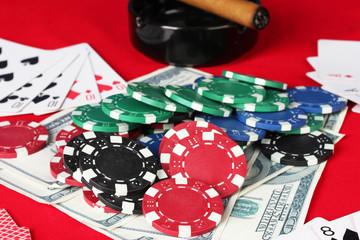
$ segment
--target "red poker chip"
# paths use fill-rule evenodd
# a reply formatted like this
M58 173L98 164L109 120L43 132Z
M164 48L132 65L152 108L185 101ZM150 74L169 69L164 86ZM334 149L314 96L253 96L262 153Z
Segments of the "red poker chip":
M64 165L63 155L61 152L57 152L52 158L50 162L50 170L51 174L54 178L60 182L68 185L80 187L84 186L83 184L74 179L71 175L66 169Z
M211 131L226 136L226 133L220 128L210 123L202 121L188 121L190 122L185 122L177 125L168 131L167 131L162 140L159 147L159 153L161 165L164 170L170 178L171 175L169 165L169 155L171 151L174 147L178 141L191 135L206 131Z
M163 130L168 130L172 128L176 125L178 124L176 123L155 123L148 125L151 127L149 128Z
M173 236L187 238L204 234L215 228L221 220L223 212L223 204L221 198L215 189L197 180L184 178L174 178L161 181L150 187L146 192L143 199L143 213L148 223L158 230L166 234Z
M39 151L45 147L47 143L48 137L48 133L47 129L43 126L36 122L26 121L4 121L0 123L0 158L15 158L26 157L29 155Z
M78 135L87 131L89 131L76 126L73 122L72 124L65 127L57 134L55 141L56 148L57 148L59 152L63 153L63 151L67 143L74 137ZM113 134L123 137L129 138L129 132L121 132Z
M55 139L55 143L56 147L60 153L63 153L63 151L67 143L74 137L82 133L88 131L79 127L78 127L72 123L72 124L65 127L58 133Z
M222 135L211 132L202 132L195 134L193 134L179 141L171 150L169 156L170 173L173 178L184 177L198 180L213 187L219 194L223 198L229 197L239 189L243 185L247 170L247 163L244 152L241 147L226 135Z
M100 201L91 190L86 187L83 187L83 195L84 199L88 205L103 212L108 213L121 213L107 206Z
M129 131L129 135L128 133L129 136L126 137L133 140L135 140L140 136L142 128L141 130L141 126L140 128L137 128Z

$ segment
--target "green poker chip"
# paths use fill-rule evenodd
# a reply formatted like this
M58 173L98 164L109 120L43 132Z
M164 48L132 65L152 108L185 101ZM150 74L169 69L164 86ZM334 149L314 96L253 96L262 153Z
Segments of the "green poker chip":
M277 132L287 134L305 134L313 132L318 130L322 127L324 122L324 118L322 114L307 113L307 119L306 123L303 127L289 131L274 131Z
M275 81L265 79L247 75L233 72L224 70L222 71L222 75L228 78L230 78L241 81L253 84L255 84L268 87L276 88L285 90L286 88L287 90L287 84Z
M173 113L159 108L154 107L139 101L135 99L126 93L127 94L118 94L110 96L103 100L101 106L104 113L112 118L128 122L141 123L149 124L157 122L168 119L173 115Z
M91 105L86 105L76 108L72 113L72 119L74 123L79 127L90 131L113 132L125 132L132 129L139 127L139 124L125 122L118 120L116 120L110 117L103 112L100 104L93 104Z
M262 102L254 103L247 103L227 104L231 107L251 112L275 112L284 110L288 107L289 103L289 99L287 95L289 95L287 93L283 93L275 90L267 90L267 93L265 98Z
M233 109L230 107L221 103L213 101L204 97L199 94L193 89L182 86L171 86L169 85L165 87L165 95L175 101L186 106L198 111L207 113L213 115L225 117L229 117L231 114Z
M253 103L262 101L266 95L266 90L261 86L244 83L239 81L226 78L216 77L218 78L205 77L202 81L198 82L197 88L197 92L201 95L212 100L218 101L224 103L232 104L239 103Z
M141 82L135 82L133 83L129 83L127 87L127 91L131 96L137 100L152 106L173 112L186 112L184 113L192 112L193 110L166 97L164 91L164 87L159 86Z

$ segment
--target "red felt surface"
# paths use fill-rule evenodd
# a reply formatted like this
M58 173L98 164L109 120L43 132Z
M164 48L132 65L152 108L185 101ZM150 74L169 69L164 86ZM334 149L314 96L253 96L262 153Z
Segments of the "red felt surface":
M166 66L150 59L135 50L130 41L128 27L127 0L79 0L75 1L67 0L58 1L38 0L27 1L21 0L1 1L0 27L0 38L6 39L45 49L53 49L87 41L126 81ZM360 0L341 1L311 0L298 1L278 0L274 1L262 0L263 5L267 7L271 16L271 21L268 27L260 32L259 40L255 47L245 55L230 63L201 69L208 72L219 75L223 69L255 75L288 83L290 87L298 85L319 85L306 77L305 73L313 70L306 61L306 57L317 55L317 39L360 40ZM307 222L315 217L322 217L331 220L360 210L360 157L358 148L360 129L360 115L349 111L341 130L346 136L336 146L334 155L328 163L315 191L306 220ZM109 239L51 206L38 203L0 185L0 208L5 208L19 225L30 227L33 240L52 239ZM36 117L29 115L18 117L4 118L0 119L31 119L39 122L46 116Z

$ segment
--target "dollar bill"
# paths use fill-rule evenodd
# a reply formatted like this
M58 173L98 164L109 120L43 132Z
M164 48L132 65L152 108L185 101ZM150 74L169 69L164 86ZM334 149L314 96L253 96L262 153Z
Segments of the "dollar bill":
M344 120L347 113L348 107L345 107L345 108L338 112L333 113L331 114L327 114L324 119L323 129L325 129L333 131L338 133L339 132Z

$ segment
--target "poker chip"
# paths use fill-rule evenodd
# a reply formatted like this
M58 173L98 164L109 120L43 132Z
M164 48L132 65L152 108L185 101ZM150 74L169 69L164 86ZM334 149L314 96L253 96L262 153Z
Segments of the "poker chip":
M188 122L182 123L173 128L166 132L160 144L159 150L160 158L160 162L162 167L169 177L170 175L171 177L169 163L170 157L169 159L170 153L176 143L182 139L191 135L191 134L195 134L206 131L211 131L219 134L226 135L226 133L220 128L210 123L201 121L192 121Z
M300 86L291 88L286 91L289 97L291 107L295 107L300 108L304 110L309 113L327 114L339 111L346 107L347 101L345 98L339 96L324 90L319 87L311 87Z
M174 127L174 126L178 124L179 123L155 123L148 126L150 127L150 128L162 130L168 130Z
M72 119L75 124L79 127L90 131L113 132L125 132L129 130L133 129L139 126L138 124L125 122L118 120L116 120L106 115L102 110L100 104L93 104L91 105L85 105L77 108L73 111L72 115Z
M239 121L236 116L231 115L231 116L226 118L214 116L200 113L195 116L195 121L203 121L211 123L221 128L232 140L237 141L257 141L265 137L266 131L262 129L251 127Z
M199 132L201 133L191 135L181 140L174 145L168 157L169 159L170 173L173 178L182 177L198 180L207 184L214 188L219 194L223 198L229 197L239 189L243 185L247 170L247 162L243 151L241 147L225 135L218 134L213 132Z
M141 214L142 212L142 202L144 194L145 191L142 192L129 194L126 196L118 196L111 194L104 193L102 192L97 194L98 199L105 205L109 208L122 213L125 214Z
M220 222L223 211L223 206L222 201L216 190L201 182L196 180L183 178L167 179L155 184L146 191L143 200L143 213L147 222L159 231L172 236L187 238L204 234L215 228Z
M215 78L207 77L198 83L197 90L198 93L203 96L210 99L224 103L234 104L235 103L253 103L262 101L266 95L266 91L263 86L253 85L233 80L226 78Z
M270 133L261 141L261 150L263 154L271 160L278 163L287 165L300 166L309 166L318 164L329 159L333 153L334 149L334 144L332 140L324 134L319 131L315 131L307 134L292 134Z
M127 91L131 96L137 100L155 107L163 109L168 111L175 112L183 112L187 113L192 111L192 109L187 107L172 100L165 96L164 91L164 87L147 83L141 82L132 82L134 83L129 83L127 87Z
M222 73L223 76L245 82L253 84L255 84L268 87L276 88L285 90L286 88L287 90L287 84L275 81L265 79L247 75L233 72L225 70L223 70Z
M79 167L81 171L83 179L92 186L108 194L119 196L125 196L133 193L140 192L149 187L155 180L158 167L157 161L149 149L145 147L136 141L118 136L110 135L104 135L96 138L94 141L86 143L79 153Z
M72 124L65 127L56 135L55 142L56 147L59 152L62 153L65 147L69 140L70 140L74 137L88 130L86 130L76 126L77 125Z
M295 108L296 109L286 109L282 111L276 112L250 112L238 110L236 111L238 120L244 123L249 126L263 129L267 130L280 131L288 131L296 129L301 127L306 124L307 116L303 110Z
M198 111L218 116L226 117L230 116L232 112L232 108L228 106L218 102L213 101L204 97L199 94L194 90L186 87L180 86L172 86L168 85L165 89L165 95L175 101L186 106Z
M289 134L304 134L312 132L318 130L322 127L324 122L324 118L322 114L315 114L309 113L308 112L307 117L306 125L303 126L297 129L296 129L289 131L277 131L277 132Z
M153 134L145 136L139 139L138 142L139 142L148 148L153 154L155 158L159 160L159 150L160 144L165 134L166 133L156 133L158 134Z
M287 97L287 93L283 93L275 90L267 90L267 92L266 96L263 100L262 102L252 103L245 103L229 104L231 107L247 111L254 112L275 112L285 110L289 104L289 98Z
M74 179L71 175L65 168L64 164L63 155L60 151L51 158L50 163L50 172L53 177L58 181L65 184L73 186L82 187L83 185L82 183Z
M67 144L64 148L63 155L64 165L66 169L71 175L71 176L79 182L82 182L82 177L81 170L80 172L78 161L79 163L79 153L82 147L87 143L93 141L101 136L105 134L106 133L94 132L85 132L83 133L78 135L72 138Z
M133 140L135 140L140 136L142 129L142 128L140 127L129 131L129 136L127 137ZM123 136L126 137L128 136Z
M4 121L0 123L0 158L21 158L26 157L31 154L38 152L46 146L48 138L48 133L47 129L43 126L36 122L28 121Z
M106 115L110 116L111 118L129 122L140 123L144 123L148 124L157 122L171 118L173 114L172 112L157 108L141 102L133 98L127 94L117 94L108 97L102 101L102 109Z
M107 206L99 200L91 190L86 187L83 187L83 197L86 203L93 208L97 209L102 212L109 213L121 213Z

